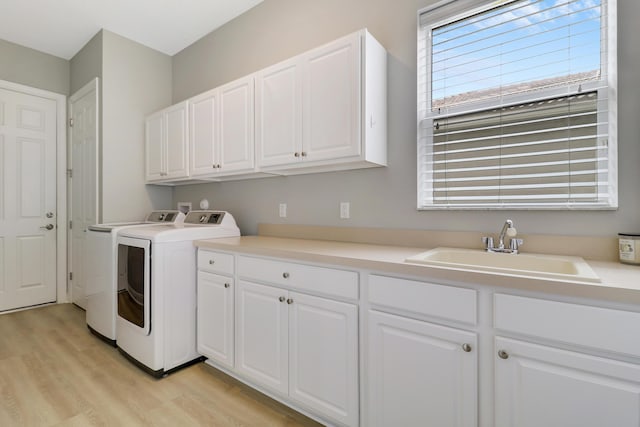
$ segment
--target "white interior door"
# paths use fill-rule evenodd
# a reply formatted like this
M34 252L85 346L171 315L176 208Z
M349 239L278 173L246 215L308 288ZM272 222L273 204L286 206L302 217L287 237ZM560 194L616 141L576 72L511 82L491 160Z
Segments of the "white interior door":
M0 89L0 311L24 307L56 301L56 250L57 244L56 179L57 101L12 90Z
M87 227L98 222L97 192L98 148L98 101L97 90L98 80L96 79L71 96L69 103L70 116L73 120L70 129L71 163L70 201L72 225L70 231L70 268L71 276L72 302L81 307L86 309L86 287L84 269L85 240Z

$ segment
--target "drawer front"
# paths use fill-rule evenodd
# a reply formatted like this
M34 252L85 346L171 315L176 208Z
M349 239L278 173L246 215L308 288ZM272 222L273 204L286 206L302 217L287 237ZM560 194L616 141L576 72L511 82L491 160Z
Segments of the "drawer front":
M238 273L239 277L260 282L268 283L330 296L345 298L354 300L358 298L358 273L349 271L305 265L284 261L278 261L249 257L239 256L238 261Z
M545 300L502 294L494 294L494 326L503 331L517 333L577 345L634 356L640 357L640 341L639 337L640 313Z
M396 309L421 315L431 316L473 325L477 324L477 294L476 290L389 277L374 275L369 275L369 300L371 304L380 308Z
M197 265L199 270L215 273L230 275L234 275L234 256L230 254L220 253L199 249L198 254Z

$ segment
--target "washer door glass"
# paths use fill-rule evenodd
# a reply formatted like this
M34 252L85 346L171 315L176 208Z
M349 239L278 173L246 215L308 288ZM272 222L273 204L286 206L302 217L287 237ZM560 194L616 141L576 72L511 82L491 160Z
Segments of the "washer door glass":
M117 298L118 316L141 329L147 335L150 331L150 261L149 252L150 242L144 240L124 238L118 238L118 289Z

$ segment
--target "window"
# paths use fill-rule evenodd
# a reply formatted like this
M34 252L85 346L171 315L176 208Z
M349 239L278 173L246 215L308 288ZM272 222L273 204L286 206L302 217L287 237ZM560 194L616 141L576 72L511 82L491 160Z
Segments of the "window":
M475 0L448 0L420 12L418 42L418 209L609 209L617 207L616 56L615 0L522 0L482 2Z

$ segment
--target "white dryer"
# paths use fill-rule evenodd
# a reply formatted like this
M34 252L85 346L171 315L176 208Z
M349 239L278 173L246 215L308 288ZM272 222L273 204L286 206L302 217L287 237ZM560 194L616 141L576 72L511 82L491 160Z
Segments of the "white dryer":
M117 245L116 240L118 232L126 228L147 226L161 224L173 224L182 223L185 217L184 213L174 210L160 210L151 212L144 221L97 224L88 227L85 246L86 256L84 257L85 263L86 290L87 298L86 320L89 330L95 335L112 345L116 346L116 300L117 282L116 277Z
M196 240L239 236L240 232L232 215L223 211L190 211L182 224L127 228L119 231L117 239L118 247L118 283L116 331L118 348L128 359L153 376L161 377L175 370L204 359L196 351L196 246L192 243Z

